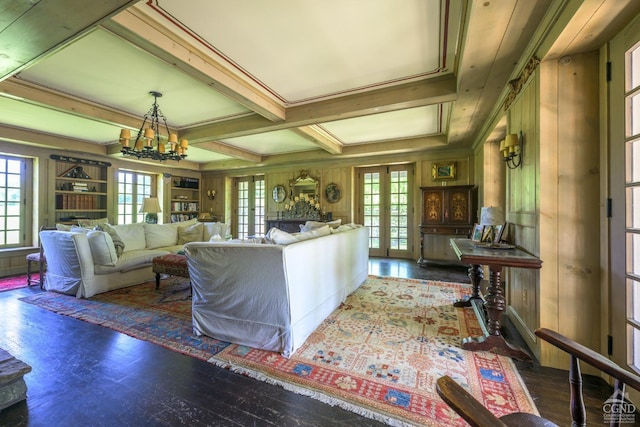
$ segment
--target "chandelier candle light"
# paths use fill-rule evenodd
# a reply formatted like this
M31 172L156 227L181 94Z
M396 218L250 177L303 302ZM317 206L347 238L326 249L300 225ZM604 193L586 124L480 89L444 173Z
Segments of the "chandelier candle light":
M157 102L157 98L162 97L161 93L154 91L148 93L154 97L154 101L152 106L144 116L144 119L133 145L130 144L131 136L131 131L128 129L121 129L119 140L122 146L121 151L124 156L129 156L139 158L147 158L161 161L172 160L179 161L187 157L186 152L188 148L188 140L182 139L178 142L177 134L169 131L167 120L161 111ZM161 137L160 130L160 119L164 124L167 141L169 145L168 150L165 142L161 141Z

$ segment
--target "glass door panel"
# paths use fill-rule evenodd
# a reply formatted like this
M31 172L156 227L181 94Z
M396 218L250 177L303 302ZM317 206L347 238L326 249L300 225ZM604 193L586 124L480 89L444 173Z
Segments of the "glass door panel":
M409 165L396 165L394 166L384 166L361 169L358 175L360 182L360 220L369 230L369 248L371 256L384 256L406 258L412 258L412 245L410 241L412 222L409 215L413 211L411 203L411 179L413 175L413 167Z

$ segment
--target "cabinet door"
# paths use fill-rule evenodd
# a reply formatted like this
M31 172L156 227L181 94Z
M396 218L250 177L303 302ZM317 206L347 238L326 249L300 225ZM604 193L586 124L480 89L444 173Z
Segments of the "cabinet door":
M446 223L451 224L469 224L471 221L471 217L470 194L469 190L463 189L451 189L446 192L445 212L444 214Z
M422 225L439 225L445 223L444 194L443 190L423 190L423 198Z

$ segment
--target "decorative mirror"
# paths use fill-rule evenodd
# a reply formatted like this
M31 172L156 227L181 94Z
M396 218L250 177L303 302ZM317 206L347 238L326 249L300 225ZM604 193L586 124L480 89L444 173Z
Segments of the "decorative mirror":
M273 189L273 200L277 203L281 203L285 200L286 196L287 196L285 187L282 185L275 185Z
M290 199L294 199L296 197L300 197L304 195L314 198L316 200L318 200L319 194L319 181L309 176L306 171L303 170L298 177L290 181Z
M289 198L289 202L285 203L283 215L284 218L293 218L320 219L319 181L309 176L306 171L302 171L300 175L295 179L290 181Z

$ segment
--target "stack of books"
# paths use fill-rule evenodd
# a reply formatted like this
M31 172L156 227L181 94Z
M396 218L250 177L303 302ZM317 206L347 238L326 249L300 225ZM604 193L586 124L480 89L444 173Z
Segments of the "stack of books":
M88 190L88 184L86 183L80 183L74 182L72 185L72 187L73 191L78 192L87 192Z

